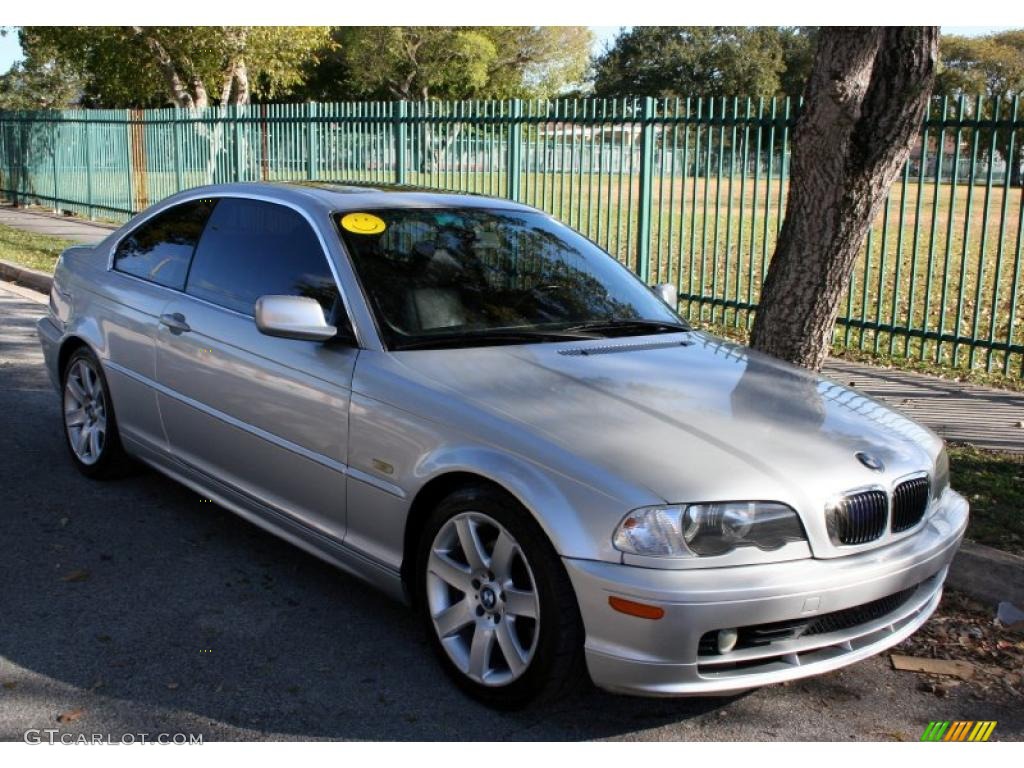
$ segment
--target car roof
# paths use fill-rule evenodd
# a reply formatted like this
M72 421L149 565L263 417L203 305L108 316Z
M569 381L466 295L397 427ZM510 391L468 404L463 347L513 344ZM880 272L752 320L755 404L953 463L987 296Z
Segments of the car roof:
M333 181L284 181L280 182L242 182L216 185L189 190L190 196L205 193L215 194L248 193L257 192L294 199L298 197L313 198L322 205L337 211L352 211L364 209L445 207L484 208L531 211L537 209L505 199L476 194L403 185Z

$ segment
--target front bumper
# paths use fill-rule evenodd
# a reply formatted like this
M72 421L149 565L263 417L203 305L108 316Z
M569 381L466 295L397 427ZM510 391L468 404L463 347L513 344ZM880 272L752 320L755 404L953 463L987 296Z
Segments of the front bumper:
M36 327L44 358L44 363L52 384L59 392L60 388L58 368L58 360L61 337L61 332L49 316L45 316L37 322Z
M822 673L870 656L900 642L922 625L937 607L948 568L962 538L969 517L967 501L950 489L918 532L898 542L852 556L826 560L807 559L780 563L696 570L657 570L611 563L569 559L564 561L576 592L586 630L586 658L591 677L598 686L612 691L652 696L722 694ZM828 630L719 654L700 653L700 639L706 632L820 617L878 601L900 592L899 606L851 626L849 621ZM607 599L614 595L664 608L661 620L638 619L612 610Z

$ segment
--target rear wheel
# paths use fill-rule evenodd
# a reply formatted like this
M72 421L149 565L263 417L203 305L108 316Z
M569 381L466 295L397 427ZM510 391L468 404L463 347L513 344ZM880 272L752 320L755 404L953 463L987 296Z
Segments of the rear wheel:
M582 654L583 631L575 596L559 557L534 520L517 502L495 488L481 487L459 490L440 503L427 522L418 551L419 609L441 664L463 690L489 705L504 708L518 708L534 700L554 699L572 690L585 676Z
M62 378L62 411L67 446L77 469L90 478L104 479L120 475L129 465L129 460L123 449L118 435L116 419L106 380L97 358L88 348L83 347L72 353L65 366Z

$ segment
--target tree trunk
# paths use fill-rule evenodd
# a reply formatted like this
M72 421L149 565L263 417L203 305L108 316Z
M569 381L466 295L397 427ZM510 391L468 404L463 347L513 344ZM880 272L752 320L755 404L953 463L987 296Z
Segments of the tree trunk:
M168 89L168 93L177 106L184 109L191 109L203 106L198 104L186 86L171 56L159 40L154 36L147 33L143 27L134 26L130 27L136 35L140 37L151 53L158 67L164 78Z
M784 360L819 370L829 352L840 300L849 286L851 270L869 229L891 185L906 162L920 127L934 77L939 32L937 27L874 27L866 28L822 28L813 68L807 87L804 109L794 129L790 183L786 216L761 295L750 345Z
M234 74L233 103L237 105L246 105L250 103L250 87L247 66L244 58L240 58L236 65Z

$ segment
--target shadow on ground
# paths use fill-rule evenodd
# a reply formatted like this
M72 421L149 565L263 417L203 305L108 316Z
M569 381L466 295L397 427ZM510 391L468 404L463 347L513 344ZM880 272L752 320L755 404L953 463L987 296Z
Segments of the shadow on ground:
M915 677L894 673L882 657L824 676L731 699L648 700L613 696L591 689L549 708L498 714L468 700L443 676L412 613L373 590L149 470L115 483L94 483L77 474L65 453L57 399L40 364L33 326L43 307L10 300L0 291L0 634L0 739L20 739L27 728L58 728L65 733L191 733L214 739L354 739L549 740L594 738L785 739L917 739L929 719L998 719L996 738L1021 738L1024 728L1019 709L956 690L945 700L919 691ZM59 714L79 710L73 720L59 723Z
M0 411L10 416L0 434L0 451L4 458L0 488L0 586L0 657L31 674L2 692L5 738L20 738L21 728L54 728L55 708L84 706L86 713L70 730L135 731L147 727L194 732L214 723L213 733L230 739L262 736L345 739L548 739L604 737L678 721L713 710L725 700L643 701L590 690L552 707L520 713L494 713L467 699L444 677L411 610L149 470L119 482L95 483L80 476L65 455L57 398L43 374L34 337L34 318L3 318ZM53 698L49 711L38 703ZM11 717L21 706L25 717Z

